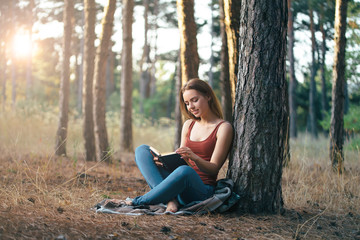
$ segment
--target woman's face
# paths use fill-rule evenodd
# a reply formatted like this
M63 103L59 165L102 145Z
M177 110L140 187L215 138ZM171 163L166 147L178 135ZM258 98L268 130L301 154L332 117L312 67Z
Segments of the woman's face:
M209 97L205 96L196 90L192 89L188 90L185 90L183 94L184 103L186 104L187 108L187 110L197 118L200 118L209 111L209 106L208 101L210 100Z

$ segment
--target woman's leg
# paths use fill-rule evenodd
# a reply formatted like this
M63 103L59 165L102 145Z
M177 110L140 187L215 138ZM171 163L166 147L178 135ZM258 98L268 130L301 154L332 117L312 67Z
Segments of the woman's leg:
M159 184L144 195L136 197L132 202L133 205L147 205L163 203L165 204L180 195L183 204L187 204L193 201L199 201L204 200L209 197L213 194L214 188L204 184L197 173L189 166L180 166L175 170L165 179Z
M169 174L166 170L161 167L158 167L153 160L153 157L149 149L149 146L145 145L140 145L142 146L137 147L135 151L135 161L140 171L144 177L151 189L152 188L153 188L163 181L167 176Z

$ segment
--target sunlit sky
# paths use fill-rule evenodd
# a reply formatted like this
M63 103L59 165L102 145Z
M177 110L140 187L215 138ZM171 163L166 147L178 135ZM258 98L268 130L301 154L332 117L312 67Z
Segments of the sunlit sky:
M210 27L211 11L209 4L210 0L203 0L199 1L195 1L195 17L200 21L207 21L208 24L204 26L197 36L198 46L198 51L200 56L205 62L209 62L211 51L210 47L211 43ZM295 57L297 61L296 71L296 76L298 80L302 81L303 77L301 72L303 68L307 68L311 59L311 50L310 31L306 32L295 32L295 37L297 41L295 45ZM143 7L135 7L134 11L133 38L133 56L134 60L139 60L141 56L144 40L144 30ZM163 29L159 28L157 32L157 50L158 54L164 53L173 50L177 50L179 47L179 34L178 29ZM55 21L47 24L36 24L33 29L35 33L32 39L36 39L48 37L58 37L62 36L63 30L63 24ZM114 33L112 39L116 42L113 48L114 51L120 53L122 45L121 26L121 8L119 6L115 12ZM327 65L331 67L333 59L332 42L327 42L328 46L330 50L327 55ZM200 77L206 80L207 78L205 72L208 71L209 64L201 64L199 71ZM99 35L101 31L101 27L99 23L96 28L97 35ZM221 44L218 39L214 44L217 49L219 49ZM103 5L104 5L107 0L95 0ZM317 38L321 39L320 33L318 33ZM173 14L177 14L175 8ZM46 4L46 1L45 1L40 4ZM100 23L100 18L98 22Z

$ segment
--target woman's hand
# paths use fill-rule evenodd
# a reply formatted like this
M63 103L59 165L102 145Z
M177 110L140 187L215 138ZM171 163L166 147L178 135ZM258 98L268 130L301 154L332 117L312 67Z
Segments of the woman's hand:
M159 162L159 158L155 156L153 159L155 163L158 167L163 167L163 164L160 160Z
M197 156L190 148L186 147L181 147L179 148L175 151L175 152L181 155L182 158L189 164L188 160L193 160L194 162L194 160Z

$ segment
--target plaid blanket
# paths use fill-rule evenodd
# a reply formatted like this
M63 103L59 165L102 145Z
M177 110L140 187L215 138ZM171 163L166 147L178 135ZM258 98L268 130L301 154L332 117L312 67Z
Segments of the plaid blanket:
M166 205L162 204L152 205L148 205L130 206L125 203L125 200L116 203L111 201L104 200L96 204L93 209L98 213L110 213L114 214L135 215L141 215L145 214L152 215L171 214L178 215L188 215L212 213L222 213L228 210L233 206L240 200L240 196L233 191L233 187L234 183L231 179L222 179L217 181L214 195L206 200L202 201L193 202L185 206L182 206L176 213L166 211Z

